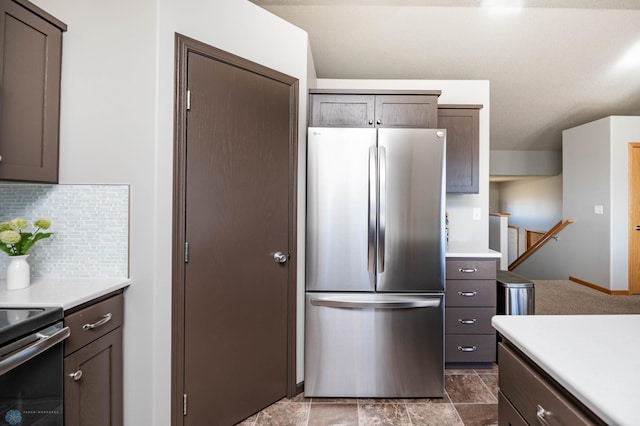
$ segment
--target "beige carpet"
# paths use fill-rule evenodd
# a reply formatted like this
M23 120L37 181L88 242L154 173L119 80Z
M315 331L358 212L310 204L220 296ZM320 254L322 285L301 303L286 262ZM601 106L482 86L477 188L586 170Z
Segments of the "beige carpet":
M535 313L539 315L576 314L640 314L640 295L624 296L613 296L567 280L534 280L535 292Z

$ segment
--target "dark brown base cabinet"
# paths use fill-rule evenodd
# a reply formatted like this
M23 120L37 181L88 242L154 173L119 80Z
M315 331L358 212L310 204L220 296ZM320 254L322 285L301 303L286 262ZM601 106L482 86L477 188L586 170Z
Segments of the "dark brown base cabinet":
M59 124L60 82L62 46L62 32L66 30L66 25L26 0L0 0L0 180L26 181L56 183L58 179Z
M446 263L445 334L445 361L449 367L468 368L491 366L496 359L496 335L491 323L492 316L496 314L496 300L497 292L496 288L497 264L495 258L447 258Z
M65 355L64 364L65 380L64 384L65 400L64 412L66 426L119 426L123 424L123 401L122 397L123 385L122 345L123 295L119 294L84 308L65 317L65 324L71 328L71 335L65 344Z
M498 422L499 426L544 425L604 425L605 423L526 357L508 344L500 343L498 351L499 361L499 415Z

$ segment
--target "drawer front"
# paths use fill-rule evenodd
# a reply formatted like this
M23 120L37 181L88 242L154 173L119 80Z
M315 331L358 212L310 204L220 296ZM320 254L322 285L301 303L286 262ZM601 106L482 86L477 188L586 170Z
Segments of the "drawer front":
M496 311L495 307L479 307L481 308L471 307L467 308L463 307L447 307L445 310L445 329L447 334L495 334L495 331L491 325L491 318L495 315Z
M526 422L504 395L500 390L498 393L498 426L527 426Z
M123 296L120 294L87 307L64 318L65 325L70 327L71 334L65 342L64 347L65 356L72 353L82 347L122 325L123 317Z
M494 280L448 280L446 282L446 306L459 306L463 307L468 306L496 306L497 296L497 282Z
M495 259L461 259L457 260L446 260L446 279L488 279L495 280L497 276L497 263Z
M529 424L551 424L576 425L591 425L596 423L589 419L589 414L580 407L569 400L557 389L555 384L548 382L546 378L529 366L521 357L501 343L499 347L499 388L502 393Z
M495 334L477 335L465 335L447 334L445 337L445 362L470 362L477 363L494 362L496 358L496 338Z

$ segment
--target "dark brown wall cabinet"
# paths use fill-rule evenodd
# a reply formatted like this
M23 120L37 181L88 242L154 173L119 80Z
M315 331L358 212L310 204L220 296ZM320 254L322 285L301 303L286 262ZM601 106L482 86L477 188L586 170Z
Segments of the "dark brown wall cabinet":
M496 288L497 264L496 260L492 258L483 259L449 258L446 262L445 333L445 362L450 365L457 364L462 368L467 367L472 368L481 364L492 364L496 358L496 336L495 331L491 325L491 317L496 314L496 302L497 292Z
M440 91L383 92L357 91L342 92L319 90L311 90L310 95L309 127L377 127L400 128L438 128L438 110L437 101Z
M447 146L446 193L479 193L479 111L483 105L439 105L438 110L438 127L447 130Z
M2 15L0 22L0 180L47 182L56 183L58 179L59 116L62 31L66 31L66 25L26 0L0 0L0 11Z
M121 426L123 422L123 397L122 335L123 313L123 295L119 294L86 307L65 317L65 325L70 327L71 335L65 342L65 352L64 367L65 379L64 384L65 400L64 413L66 426Z

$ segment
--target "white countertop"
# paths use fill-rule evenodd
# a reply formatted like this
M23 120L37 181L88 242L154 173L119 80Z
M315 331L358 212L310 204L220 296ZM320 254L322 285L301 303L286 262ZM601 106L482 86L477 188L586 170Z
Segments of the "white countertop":
M491 323L498 331L599 417L608 424L624 426L639 425L640 392L637 387L640 382L640 315L574 315L570 316L552 315L494 316Z
M501 253L490 249L486 247L480 247L476 244L465 242L449 242L446 252L446 257L449 258L458 257L501 258Z
M6 281L0 279L0 307L28 307L32 306L47 307L62 307L64 311L94 299L129 286L131 282L129 278L101 278L97 279L91 278L62 278L60 279L33 279L31 285L24 289L7 291L6 286Z

